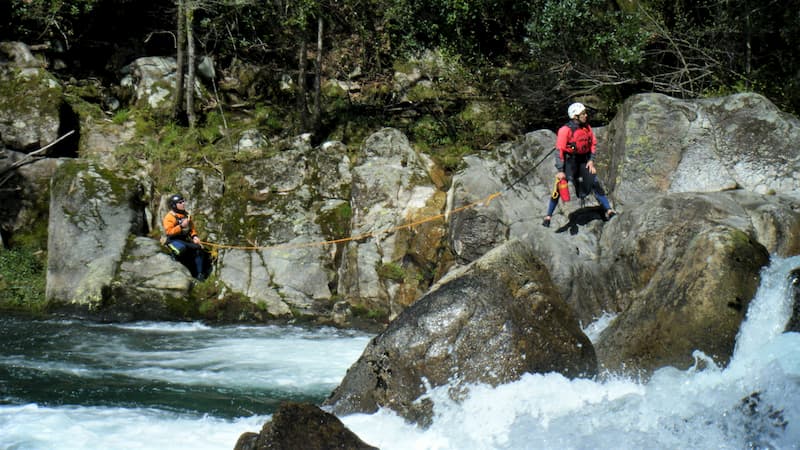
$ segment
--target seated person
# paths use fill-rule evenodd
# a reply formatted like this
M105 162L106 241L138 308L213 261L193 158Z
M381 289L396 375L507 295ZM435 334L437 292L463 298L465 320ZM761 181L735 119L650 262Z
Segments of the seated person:
M169 205L171 209L165 216L162 222L166 238L165 244L175 258L189 269L193 277L201 281L205 280L210 272L210 258L202 246L190 216L185 208L186 202L185 198L179 194L170 196Z

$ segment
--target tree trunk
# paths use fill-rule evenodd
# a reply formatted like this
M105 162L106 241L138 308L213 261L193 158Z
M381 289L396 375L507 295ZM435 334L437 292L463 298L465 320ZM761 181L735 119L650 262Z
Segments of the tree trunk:
M745 2L745 6L747 13L745 15L746 19L745 24L746 29L745 34L745 42L746 46L745 55L745 84L746 88L750 88L751 67L752 51L751 16L756 10L750 11L749 2Z
M323 41L323 20L321 16L318 19L317 48L315 74L314 97L313 124L313 131L316 133L321 127L321 73L322 63Z
M186 15L186 28L187 50L187 71L188 73L186 85L186 107L188 120L190 128L194 128L196 123L196 118L194 108L194 97L195 75L196 59L193 32L193 27L194 5L191 0L188 0Z
M297 106L301 121L301 131L305 131L308 127L308 121L306 97L306 85L305 81L306 73L306 39L301 37L298 62L297 97Z
M176 38L177 54L176 53L177 65L176 80L174 94L173 115L173 119L178 120L183 109L184 89L185 41L186 36L185 31L185 5L184 0L177 0L177 34Z

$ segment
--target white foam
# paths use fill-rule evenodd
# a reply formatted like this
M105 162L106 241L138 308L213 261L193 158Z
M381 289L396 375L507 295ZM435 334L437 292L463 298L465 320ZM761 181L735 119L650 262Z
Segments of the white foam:
M623 378L605 381L569 380L558 374L525 375L519 381L496 387L484 385L471 386L465 399L459 402L449 399L447 386L438 387L426 395L435 402L435 421L429 429L421 430L385 410L371 416L357 415L343 417L343 422L367 442L384 450L419 449L638 449L712 448L721 449L762 448L791 449L800 446L800 333L781 333L788 317L786 277L789 270L800 265L800 256L786 260L778 259L764 272L762 285L748 312L733 360L728 368L715 367L705 355L696 352L697 365L687 370L662 368L645 384ZM760 398L755 415L742 406L742 400L756 392Z
M433 424L426 430L408 423L389 410L344 416L340 419L366 442L384 450L563 449L652 449L703 448L726 449L759 448L794 449L800 442L800 333L781 333L788 316L786 278L789 269L800 264L800 256L783 260L778 258L764 273L762 284L743 324L732 362L725 369L709 364L706 356L697 352L697 365L685 371L667 367L656 372L647 383L621 378L602 381L580 379L570 380L558 374L527 374L518 381L499 386L471 385L461 401L450 400L446 385L425 394L435 403ZM310 385L332 390L366 345L370 336L330 329L316 330L287 327L235 327L206 329L192 325L139 324L129 332L153 331L155 337L172 328L196 340L177 344L170 340L149 350L131 346L124 336L111 335L106 341L68 349L106 363L100 367L52 361L45 357L32 362L15 355L5 365L29 364L38 369L68 370L88 379L113 374L214 386L271 386L306 392ZM0 448L78 450L104 448L125 449L231 449L243 432L258 432L269 415L227 420L139 408L71 407L43 407L31 405L0 405ZM760 397L751 414L741 401L755 392Z

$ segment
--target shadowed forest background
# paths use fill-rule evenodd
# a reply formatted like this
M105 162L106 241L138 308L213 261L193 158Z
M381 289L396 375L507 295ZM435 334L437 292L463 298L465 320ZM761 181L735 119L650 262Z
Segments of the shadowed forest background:
M579 99L595 109L592 121L606 122L624 99L638 92L657 92L680 98L694 98L746 91L760 92L785 111L795 113L800 105L800 72L795 51L800 45L800 2L755 2L748 0L683 1L525 0L186 0L164 1L126 0L5 0L0 7L0 40L20 40L60 62L50 69L67 81L92 79L104 86L118 81L120 69L140 56L177 56L180 68L193 73L191 61L213 63L212 82L224 83L225 76L236 76L238 69L252 64L259 70L247 72L249 89L239 95L219 98L220 105L187 108L183 97L176 104L174 118L178 123L192 125L206 120L209 111L251 111L261 106L277 111L268 122L274 132L289 135L311 131L319 142L352 119L402 127L413 140L462 153L486 143L467 120L450 114L475 98L495 103L497 117L514 125L509 134L562 123L566 104ZM414 114L426 116L425 122L407 120L408 103L392 97L384 86L403 62L420 56L426 50L436 50L438 57L447 60L448 73L437 74L448 82L446 91L413 103ZM324 80L358 80L363 88L359 100L326 96ZM277 90L280 80L293 82L290 90Z

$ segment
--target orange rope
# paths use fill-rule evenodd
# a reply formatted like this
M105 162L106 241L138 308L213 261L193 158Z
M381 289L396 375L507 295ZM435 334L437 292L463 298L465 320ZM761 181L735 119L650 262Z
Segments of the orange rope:
M345 238L323 241L307 243L289 244L282 244L270 246L242 246L230 245L207 242L200 242L204 245L218 249L259 250L286 249L291 249L327 245L360 240L371 237L417 226L421 224L445 218L446 213L436 214L416 221L374 232L365 233ZM495 192L483 199L451 210L448 214L454 214L477 206L483 204L487 207L490 202L501 195L501 192Z

